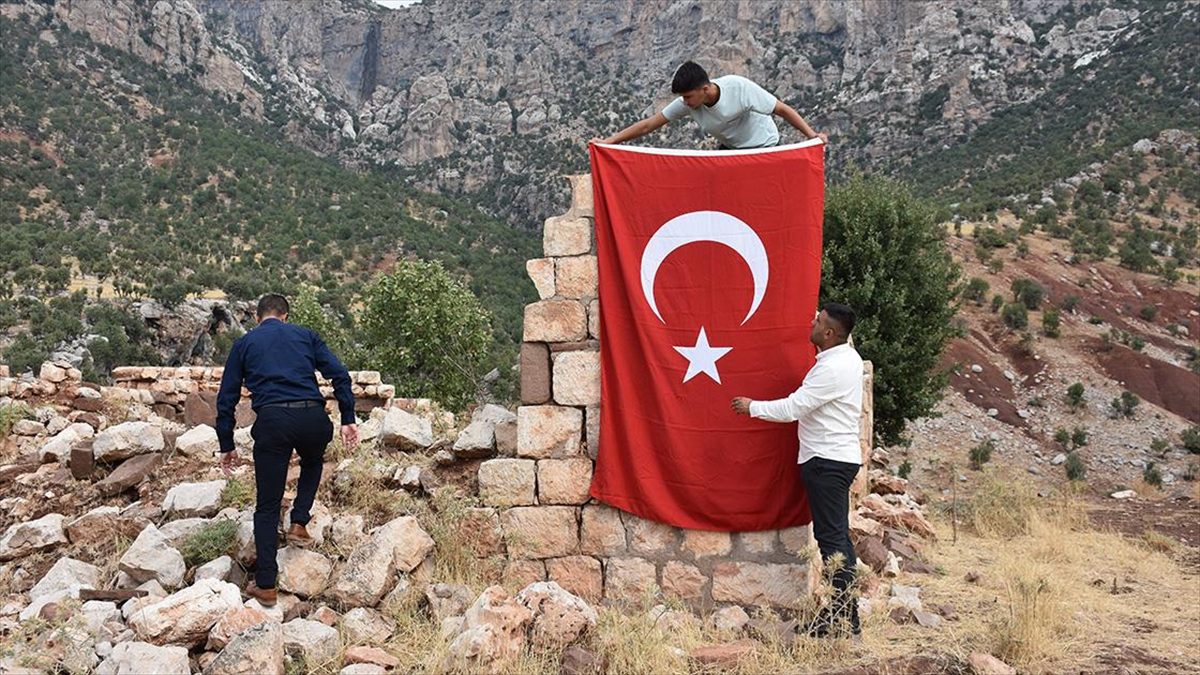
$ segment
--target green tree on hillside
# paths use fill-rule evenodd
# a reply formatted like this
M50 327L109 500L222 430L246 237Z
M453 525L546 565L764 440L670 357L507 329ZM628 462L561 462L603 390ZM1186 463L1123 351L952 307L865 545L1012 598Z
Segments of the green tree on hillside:
M875 431L881 441L891 444L903 441L904 421L929 414L940 398L946 375L936 370L944 345L953 334L960 273L945 245L946 234L930 205L914 197L906 186L884 178L856 176L828 191L825 212L824 239L825 243L821 300L850 303L860 317L853 336L861 355L875 364Z

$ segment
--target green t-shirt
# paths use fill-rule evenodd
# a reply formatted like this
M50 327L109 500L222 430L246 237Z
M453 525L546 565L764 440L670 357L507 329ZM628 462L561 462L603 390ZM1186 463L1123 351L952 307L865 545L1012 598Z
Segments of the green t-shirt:
M727 75L711 80L720 88L720 97L713 106L701 105L695 109L689 108L680 96L662 110L663 115L671 122L689 115L697 121L703 131L717 139L723 146L734 148L753 148L775 146L779 141L779 133L772 116L777 99L763 88L747 78L736 75Z

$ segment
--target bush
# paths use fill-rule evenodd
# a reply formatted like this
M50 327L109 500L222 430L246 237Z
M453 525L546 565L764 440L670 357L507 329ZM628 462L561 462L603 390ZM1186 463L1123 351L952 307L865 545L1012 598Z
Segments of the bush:
M1058 310L1053 308L1047 308L1042 315L1043 331L1047 337L1056 338L1060 336L1060 316Z
M223 519L206 525L188 537L180 548L180 552L189 567L203 564L232 552L236 540L238 524L235 520Z
M992 297L991 304L991 309L992 313L998 312L1004 304L1003 296L997 294Z
M1150 448L1151 452L1163 458L1169 451L1171 447L1169 441L1160 437L1154 437L1151 441Z
M6 438L9 434L14 424L23 419L30 419L33 415L32 410L27 404L19 402L10 402L0 406L0 439Z
M898 477L906 479L911 475L912 467L910 459L906 459L898 466L896 474Z
M1086 465L1076 452L1072 451L1067 456L1064 466L1067 478L1072 481L1078 481L1083 480L1086 474Z
M1147 321L1153 321L1157 315L1158 311L1157 307L1150 305L1145 305L1138 311L1141 318Z
M1200 425L1196 425L1182 431L1180 435L1183 447L1191 454L1200 454Z
M1001 317L1005 325L1012 329L1017 330L1025 329L1028 325L1028 312L1025 305L1018 303L1010 303L1005 305L1001 313Z
M1061 303L1061 309L1064 311L1073 313L1075 309L1080 301L1080 296L1072 294L1064 297Z
M875 364L875 433L884 444L902 443L905 421L928 415L940 399L946 376L936 368L945 344L954 332L955 301L959 285L959 269L946 249L946 231L939 223L934 206L915 198L907 187L886 179L857 176L828 191L825 212L824 269L838 271L822 277L821 300L845 302L856 309L860 318L854 333L858 350Z
M994 440L989 439L972 448L969 452L969 465L974 470L981 470L984 464L990 461L993 452L995 448Z
M1011 288L1014 295L1014 301L1019 302L1025 306L1028 310L1034 310L1038 308L1044 299L1045 295L1045 291L1042 285L1033 279L1027 278L1023 278L1012 281Z
M1069 386L1066 393L1066 400L1069 407L1073 410L1077 410L1085 406L1084 396L1085 392L1084 386L1079 381Z
M1154 462L1149 462L1145 467L1142 474L1143 480L1147 484L1158 488L1162 488L1162 476L1160 471Z
M1071 434L1066 428L1057 428L1054 435L1054 441L1059 444L1065 450L1071 450Z
M963 298L981 306L991 285L985 279L978 277L972 277L966 285L963 291Z
M1114 397L1110 403L1110 411L1111 417L1116 418L1120 417L1131 418L1134 416L1134 411L1140 402L1140 398L1135 394L1125 390L1119 397Z
M1072 446L1076 448L1084 446L1088 444L1089 434L1085 428L1077 425L1072 432L1071 437Z

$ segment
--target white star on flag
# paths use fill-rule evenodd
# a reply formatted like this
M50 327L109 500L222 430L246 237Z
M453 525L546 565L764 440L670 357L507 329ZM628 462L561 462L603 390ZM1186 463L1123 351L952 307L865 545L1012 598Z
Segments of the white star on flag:
M707 375L719 384L722 383L715 363L733 349L729 347L711 347L706 336L705 329L701 327L695 346L691 347L674 346L673 348L687 359L689 363L683 382L687 382L698 374L703 373Z

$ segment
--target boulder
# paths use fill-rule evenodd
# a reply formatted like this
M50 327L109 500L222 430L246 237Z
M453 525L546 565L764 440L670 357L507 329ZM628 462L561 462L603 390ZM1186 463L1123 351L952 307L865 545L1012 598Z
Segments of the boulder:
M399 660L395 657L381 649L376 647L361 646L349 647L345 652L344 661L348 664L369 664L381 667L387 669L394 668L399 665Z
M176 485L168 490L163 502L163 510L169 517L180 518L199 517L204 518L213 516L219 511L221 504L221 497L226 485L226 480L217 480L199 483L184 483Z
M734 606L725 607L713 613L711 617L712 625L715 630L726 633L739 633L745 629L750 620L749 616L741 606L733 605Z
M294 619L282 624L283 638L283 646L285 658L293 663L303 663L307 672L325 672L336 667L339 654L342 645L340 633L335 629L321 622L304 619Z
M968 661L973 675L1016 675L1017 671L1016 669L990 654L979 652L969 654Z
M143 642L119 642L112 647L112 651L95 670L96 675L124 675L138 673L154 673L162 675L191 675L187 648L179 646L159 646Z
M341 632L345 635L347 642L354 644L382 644L393 634L394 624L377 611L369 608L355 608L346 612L341 619Z
M472 418L471 422L459 435L453 447L454 454L461 458L474 458L491 456L495 452L496 446L495 430L498 424L516 421L516 415L502 407L492 404L488 404L478 409Z
M532 644L539 647L563 647L576 641L588 631L595 628L598 618L597 612L582 599L570 593L554 582L531 583L517 595L517 600L533 613Z
M161 465L162 455L158 453L153 453L134 457L123 462L109 475L95 484L97 491L103 496L112 496L138 485Z
M65 591L72 597L78 597L81 589L95 589L101 586L101 573L99 568L86 562L69 558L60 558L33 588L28 592L31 600Z
M201 424L190 429L178 437L175 442L176 451L184 455L194 457L214 457L220 448L215 429L207 424Z
M205 578L191 586L143 607L129 618L129 624L139 638L157 644L179 644L196 645L204 641L213 625L229 610L242 607L241 592L232 584Z
M474 597L469 587L459 584L435 583L428 586L425 591L425 598L430 614L435 621L440 622L447 618L455 616L462 616L473 603Z
M195 569L193 579L197 581L204 579L211 579L223 581L229 581L233 571L233 560L229 555L224 555L201 565Z
M434 542L412 516L402 516L376 529L368 540L357 545L335 576L330 595L346 606L375 606L391 587L395 571L410 572L421 563L433 548Z
M390 408L384 418L380 435L380 439L385 446L404 451L417 451L429 448L433 443L432 427L429 421L398 408Z
M41 447L38 452L39 460L43 463L54 463L65 464L71 453L72 447L76 444L93 438L95 431L90 425L77 422L66 427Z
M206 648L210 650L221 650L237 635L249 629L272 620L271 616L261 609L249 606L236 606L224 612L209 631Z
M171 546L169 541L154 525L148 525L138 536L130 547L121 558L118 564L120 570L139 583L152 580L156 580L166 588L172 589L177 588L182 584L186 570L186 564L181 554Z
M533 613L523 604L512 598L499 586L491 586L484 591L464 616L462 630L451 642L445 668L498 673L504 671L513 658L521 653L525 645L526 628L533 619Z
M284 652L283 631L280 623L266 622L242 632L234 637L210 664L202 670L203 675L284 675Z
M315 597L325 589L334 565L323 555L317 552L289 546L279 550L277 557L279 572L277 583L279 589L303 598Z
M135 456L161 452L165 446L162 429L148 422L132 421L116 425L96 434L93 443L93 451L97 461L110 463Z
M51 513L35 520L11 525L0 539L0 561L12 560L30 553L68 543L64 528L65 515Z

